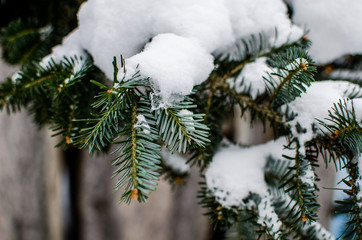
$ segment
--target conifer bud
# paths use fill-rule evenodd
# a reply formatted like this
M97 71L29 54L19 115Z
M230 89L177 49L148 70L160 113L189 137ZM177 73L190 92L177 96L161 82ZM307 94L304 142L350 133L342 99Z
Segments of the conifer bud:
M176 184L180 184L184 182L184 178L179 176L178 175L175 179Z
M330 66L326 66L324 70L324 73L329 74L333 71L333 67L329 65Z
M300 66L304 71L308 71L307 70L306 64L302 62L300 65Z
M71 141L70 137L66 136L65 139L66 143L69 144L71 143Z
M336 139L340 133L340 132L338 129L334 131L335 132L331 134L330 137L332 140Z
M131 196L132 199L137 200L139 196L138 191L137 187L136 189L135 187L132 191Z

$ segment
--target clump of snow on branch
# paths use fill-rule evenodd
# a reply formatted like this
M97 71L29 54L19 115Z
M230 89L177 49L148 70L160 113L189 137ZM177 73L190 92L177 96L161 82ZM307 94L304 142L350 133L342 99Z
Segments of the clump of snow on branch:
M159 94L161 102L165 105L173 105L173 100L172 95L188 95L192 90L194 86L199 84L208 77L209 73L214 68L213 63L213 57L208 53L196 42L189 39L168 33L169 34L159 34L148 44L142 52L128 59L127 64L128 74L132 75L135 71L137 66L143 76L149 77L155 92Z
M148 123L147 122L146 118L141 114L136 115L137 121L134 127L136 128L140 128L141 129L143 133L148 134L150 134L151 130L150 132L151 129Z
M183 110L179 111L177 115L183 118L184 120L183 122L185 123L185 127L190 130L194 130L195 129L194 126L194 120L192 116L193 114L192 112L186 109L181 109Z
M319 222L315 221L316 222L312 222L301 225L301 232L308 236L313 237L312 239L334 240L336 239L327 229L322 226ZM282 214L281 212L281 217L285 217L289 214L295 214L296 209L292 206L296 206L296 201L292 199L289 195L282 194L277 196L273 200L277 202L282 203L281 209L286 209ZM313 235L312 236L309 234L313 233Z
M318 222L313 222L308 225L308 224L302 226L302 233L303 231L306 235L307 234L312 230L316 230L316 232L314 234L314 239L332 240L336 240L336 238L325 228Z
M272 234L275 239L278 239L280 232L279 232L282 226L282 222L281 222L272 205L272 198L270 194L267 194L262 198L260 203L258 205L258 213L259 217L257 221L258 223L262 225L266 225L268 231Z
M243 206L243 199L249 196L250 193L256 193L262 196L267 195L267 186L264 180L264 168L268 157L271 157L275 159L280 159L281 156L288 151L283 146L287 144L285 138L281 138L276 141L271 141L267 143L250 147L241 147L233 145L229 145L218 150L205 174L206 182L208 187L212 192L218 202L227 208L234 206Z
M313 187L315 183L315 178L314 171L310 163L308 163L305 170L303 172L300 177L301 182L308 185Z
M265 56L257 59L253 62L246 65L245 66L240 74L234 79L228 79L229 87L234 88L237 93L249 92L252 98L255 99L257 96L265 91L265 81L262 76L272 72L271 68L267 65Z
M64 60L64 57L71 57L78 56L79 59L83 59L83 60L87 59L87 55L82 46L80 39L80 35L78 30L74 30L74 31L64 38L61 45L59 45L53 48L52 53L52 54L45 57L40 64L43 66L46 66L48 62L52 59L56 62L60 62L60 61Z
M59 60L62 56L85 55L84 49L92 56L95 64L103 71L110 80L113 76L112 58L123 54L132 69L138 64L143 75L151 78L152 87L164 105L171 104L181 96L190 94L192 87L206 80L213 68L213 56L233 46L238 39L262 32L274 32L278 28L278 38L271 36L269 40L275 46L300 37L304 31L293 25L287 15L287 8L282 0L189 0L179 1L157 0L153 1L143 0L89 0L82 5L78 14L79 27L64 40L62 46L54 48L52 54L45 59L52 57Z
M320 0L316 1L312 0L289 0L293 10L293 22L294 22L302 27L306 27L309 31L308 36L313 43L309 52L312 58L319 63L325 63L330 62L339 57L346 54L353 54L362 52L362 44L361 46L362 32L361 27L362 21L360 15L362 11L362 1L340 0L336 1L324 0Z
M12 82L15 83L16 83L18 79L22 77L21 72L22 71L16 71L11 77Z
M291 126L291 130L294 136L298 137L300 143L303 149L304 143L312 139L316 134L320 133L320 129L315 126L323 127L318 124L317 118L322 121L326 118L328 118L328 111L332 109L334 103L338 103L339 100L348 98L352 94L361 91L360 87L358 85L342 81L323 81L321 82L313 82L306 92L301 94L301 96L288 104L288 110L296 114L295 118L287 123ZM300 127L306 131L299 132ZM287 109L285 106L284 111ZM303 154L302 149L301 152Z
M180 155L176 153L172 154L171 152L166 149L163 149L161 152L162 160L165 165L169 167L174 171L180 174L182 174L186 173L190 170L190 166L186 163L187 161L185 158Z

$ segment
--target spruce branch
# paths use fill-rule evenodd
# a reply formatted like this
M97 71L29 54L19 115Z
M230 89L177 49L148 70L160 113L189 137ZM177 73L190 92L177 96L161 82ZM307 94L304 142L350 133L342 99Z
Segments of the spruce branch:
M252 116L252 120L254 120L255 116L256 116L260 119L265 123L266 119L270 121L274 128L285 130L289 130L290 126L284 121L282 115L278 112L274 110L270 107L264 104L256 103L258 102L254 100L250 97L251 96L238 94L234 89L229 88L227 91L240 106L242 110L242 113L245 113L247 109L248 110L250 111Z
M305 145L308 149L308 147L316 149L319 155L320 154L321 155L326 165L326 167L328 167L328 163L333 162L335 166L336 172L338 169L342 169L345 166L347 162L346 160L346 156L348 156L348 150L344 149L339 145L334 143L336 142L328 136L324 135L325 136L318 136L305 143Z
M349 151L348 158L351 159L355 156L362 152L362 127L360 122L356 117L355 111L351 101L341 100L337 103L335 103L333 109L328 111L330 116L324 120L328 121L326 122L318 120L321 125L324 126L329 133L324 132L325 135L329 136L331 140L334 144L338 144L342 149L346 149Z
M58 131L60 122L64 123L63 119L68 119L66 109L73 104L75 98L79 98L81 102L88 102L87 98L81 99L80 95L84 97L90 95L86 92L92 92L90 87L83 85L82 82L88 73L92 71L92 63L87 60L83 60L76 57L70 58L65 58L61 61L57 63L52 59L46 64L40 64L34 63L26 65L20 70L10 79L0 85L0 106L3 110L5 106L8 112L17 110L23 107L29 107L30 111L34 116L36 122L40 125L47 123L55 123L52 127ZM77 85L73 88L68 88L68 86L73 84ZM61 92L59 86L64 88ZM61 125L63 126L68 125L68 123Z
M290 140L290 144L286 147L291 150L295 150L295 156L292 157L285 155L282 156L285 158L293 161L293 166L289 167L288 171L283 177L282 183L280 186L285 192L289 194L292 200L289 204L294 204L289 211L287 218L290 218L294 225L297 226L302 224L305 222L310 223L316 221L317 217L317 212L319 205L317 202L317 197L315 193L317 189L313 181L314 177L314 172L312 167L310 161L303 156L300 152L300 145L298 140L295 138Z
M299 97L301 93L306 91L306 89L314 80L313 76L317 69L312 65L313 61L309 57L305 49L293 47L288 49L285 53L272 55L268 64L276 69L273 73L269 73L267 78L264 77L267 83L267 89L269 93L269 97L266 103L267 106L272 105L280 106L280 105L288 103L292 101L297 97Z
M237 207L233 207L229 209L223 207L217 200L210 189L208 188L206 182L204 174L200 183L199 181L200 188L198 192L197 198L199 199L199 204L208 211L203 215L209 216L211 223L215 229L219 229L220 230L225 231L238 221L240 211Z
M228 62L248 62L252 61L257 58L263 57L267 57L273 54L280 53L291 47L308 48L311 43L306 37L307 31L298 39L294 41L288 41L283 44L279 46L275 46L270 40L270 36L262 32L258 34L253 34L246 38L239 39L231 48L224 53L217 56L217 63ZM274 38L276 42L278 38L278 29L275 29L274 34ZM239 71L242 67L241 65Z
M33 60L39 60L47 54L49 53L49 46L50 42L48 38L50 35L52 30L50 26L45 26L40 23L37 19L34 18L25 20L19 19L12 22L6 27L1 29L0 36L0 43L3 49L3 58L10 63L13 64L25 63L25 62Z
M290 218L290 215L294 215L298 214L297 210L294 206L298 205L295 201L288 196L282 193L274 197L274 204L275 210L280 218L280 219L287 230L287 235L291 236L298 239L323 240L335 240L335 237L318 222L311 222L309 223L305 222L301 224L296 224L293 218Z
M91 82L100 87L103 91L98 94L97 99L92 105L93 109L98 109L98 114L93 118L79 120L87 123L89 125L81 130L81 136L78 137L77 142L82 148L88 147L91 153L94 149L101 150L112 142L116 135L124 124L129 110L134 106L142 94L138 88L142 86L146 87L150 85L148 79L141 78L138 72L134 73L129 79L122 78L121 81L117 79L118 68L117 67L116 58L114 58L113 65L114 66L115 78L112 88L110 88L96 81Z
M186 150L191 146L205 147L206 143L210 141L208 138L208 133L209 129L203 122L204 114L195 114L188 110L196 107L187 97L184 101L174 106L167 109L159 109L155 111L155 115L157 119L157 124L159 133L163 141L166 146L172 153L176 151L182 153L186 153Z
M283 189L279 188L280 184L292 166L292 162L286 158L277 160L270 158L267 162L265 170L265 178L273 197L272 200L274 209L283 225L283 227L286 231L284 232L283 239L290 239L286 237L294 236L294 238L303 239L313 239L317 240L321 239L330 240L336 239L325 229L317 221L309 223L305 222L301 222L297 225L295 221L296 219L290 216L298 216L298 209L296 206L299 204L289 196ZM317 151L313 150L312 151L308 145L307 150L307 154L308 157L317 158Z
M362 238L362 224L361 207L360 190L361 186L359 186L358 179L361 178L361 171L358 167L356 163L349 162L346 166L348 170L349 175L345 178L342 181L346 184L348 188L341 190L348 195L347 199L340 200L335 201L339 206L340 204L340 208L345 210L340 210L335 213L340 214L348 214L349 218L348 222L346 222L345 232L349 230L346 234L343 235L343 239L351 239L356 240Z
M211 162L215 152L223 138L222 127L225 121L233 110L233 105L229 98L223 90L212 88L216 90L207 91L209 90L208 84L198 87L198 94L192 95L196 104L197 102L197 108L195 109L197 113L201 113L205 112L203 123L209 128L209 134L208 136L210 140L204 147L198 147L191 149L192 155L188 161L193 165L195 164L200 167L200 171L203 171L208 165Z
M159 179L159 173L161 161L158 152L162 148L156 143L155 143L158 138L157 131L155 127L156 120L151 112L151 104L149 99L141 100L130 109L124 126L117 137L121 139L113 143L120 145L114 153L118 155L113 161L113 164L119 168L114 171L113 177L121 174L115 187L115 191L125 186L124 192L120 200L129 203L133 199L144 203L147 199L147 195L156 189L157 182Z

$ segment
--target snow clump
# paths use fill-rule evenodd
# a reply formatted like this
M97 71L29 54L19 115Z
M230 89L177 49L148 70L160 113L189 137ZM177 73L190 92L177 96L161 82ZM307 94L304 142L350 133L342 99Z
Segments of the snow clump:
M214 68L213 61L215 55L226 50L235 44L237 40L255 34L273 32L278 28L278 38L270 37L269 41L275 46L294 40L302 36L303 30L291 24L285 3L281 0L185 0L181 1L159 0L150 1L146 0L89 0L81 5L78 15L79 27L65 38L62 45L54 48L52 54L44 59L45 64L51 57L57 61L62 60L63 56L72 57L76 55L85 56L87 51L92 57L95 65L103 71L110 80L113 76L113 70L112 61L114 56L124 55L129 75L138 65L142 76L150 78L154 93L161 102L158 107L165 107L177 103L181 96L190 94L193 87L205 81Z

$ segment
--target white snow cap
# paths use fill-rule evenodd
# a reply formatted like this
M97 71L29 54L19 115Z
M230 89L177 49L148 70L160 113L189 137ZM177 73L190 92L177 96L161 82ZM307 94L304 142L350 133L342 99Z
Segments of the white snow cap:
M328 117L328 111L332 109L334 103L338 103L342 99L347 99L352 92L360 92L361 90L359 86L345 81L322 81L320 82L313 82L309 88L308 88L306 93L302 93L300 97L288 104L289 111L291 111L297 114L295 118L289 122L293 135L298 137L302 147L304 143L312 139L317 134L321 132L313 133L313 125L321 127L316 119L323 121ZM296 127L299 124L302 128L308 130L304 133L298 133ZM354 106L360 109L361 101L354 100Z
M280 235L280 230L282 226L282 222L280 221L279 217L276 213L273 206L272 205L272 197L270 193L266 194L261 200L261 201L257 207L258 209L258 214L259 216L257 221L261 226L265 225L269 231L273 236L276 239L278 239Z
M183 96L190 94L194 86L199 84L206 79L213 68L213 57L202 48L198 43L187 38L168 33L169 34L160 34L153 38L152 42L148 43L143 51L128 59L126 67L128 68L128 75L135 72L129 69L135 69L138 64L141 75L149 77L154 90L160 96L161 100L166 106L173 105L175 100L177 100L179 95Z
M224 51L234 44L238 39L262 32L272 32L278 27L278 39L270 39L274 45L278 45L301 36L302 30L292 25L287 15L287 9L282 0L185 0L181 1L171 0L89 0L81 6L78 16L79 26L68 38L73 39L73 43L65 41L63 52L59 46L54 51L55 55L69 55L69 49L73 52L78 48L81 53L83 48L92 55L95 64L103 71L109 79L113 79L113 70L112 61L114 56L123 55L126 59L126 66L133 70L138 63L142 75L150 77L156 94L166 104L172 104L175 95L186 95L191 93L191 89L196 85L206 80L213 68L213 54Z
M257 96L265 91L265 81L262 76L268 76L268 73L272 73L272 69L267 65L265 56L257 59L253 62L246 65L245 66L240 74L235 79L228 79L229 86L235 89L237 93L241 93L246 90L250 87L250 94L254 100Z
M330 62L339 57L346 54L362 53L362 27L361 29L362 21L361 15L362 9L362 1L358 0L317 0L289 0L293 8L293 21L297 24L310 30L308 36L313 43L309 52L312 58L319 64Z
M164 148L161 152L162 160L164 163L166 165L172 169L174 171L181 174L184 174L190 171L190 167L186 162L188 161L184 157L177 153L171 153L168 149Z
M85 60L86 58L86 54L81 45L79 32L76 28L75 30L63 39L62 44L57 46L52 49L52 54L51 54L47 56L42 60L40 64L43 66L47 65L51 58L56 62L58 62L62 61L64 57L72 57L77 56L79 60L81 59Z
M271 141L265 144L258 145L247 148L242 148L238 146L230 145L227 147L222 148L216 153L205 174L207 186L212 191L218 202L227 208L234 206L242 206L243 204L242 200L247 197L251 193L256 193L264 197L267 193L267 186L264 180L264 168L268 157L270 156L275 159L280 159L283 154L288 154L289 150L283 148L287 143L285 138L281 138L275 141Z

